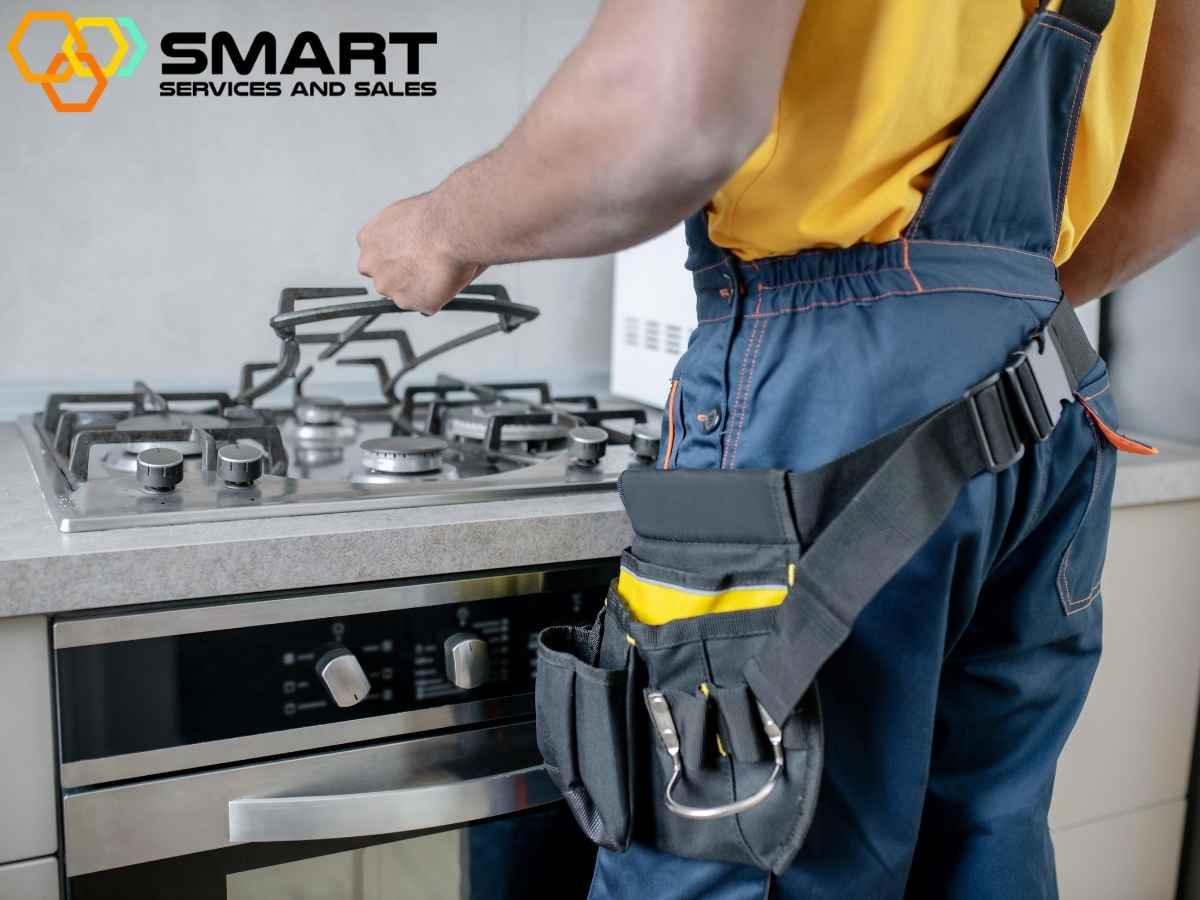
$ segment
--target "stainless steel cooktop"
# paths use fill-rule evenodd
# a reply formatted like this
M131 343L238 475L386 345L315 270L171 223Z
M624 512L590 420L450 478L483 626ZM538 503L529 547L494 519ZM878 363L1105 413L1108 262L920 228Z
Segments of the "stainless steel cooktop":
M140 526L472 502L564 492L612 489L624 468L654 465L659 438L640 407L604 407L592 396L557 396L541 382L473 383L442 374L427 383L405 383L413 369L445 351L493 334L509 332L538 316L535 308L513 303L502 286L471 285L445 311L494 316L496 320L418 355L405 331L372 328L382 315L401 312L384 298L297 309L297 303L361 295L362 289L284 289L272 325L281 342L279 361L243 365L238 392L160 393L140 381L127 393L51 394L42 411L17 419L50 511L62 531L71 532ZM349 403L336 396L307 395L303 388L314 367L298 371L301 345L320 345L317 362L367 367L375 374L381 394L375 402ZM393 346L400 357L394 372L383 356L343 356L344 349L372 342ZM290 383L292 399L286 406L257 406L256 401ZM301 327L346 317L353 321L340 332L308 332Z

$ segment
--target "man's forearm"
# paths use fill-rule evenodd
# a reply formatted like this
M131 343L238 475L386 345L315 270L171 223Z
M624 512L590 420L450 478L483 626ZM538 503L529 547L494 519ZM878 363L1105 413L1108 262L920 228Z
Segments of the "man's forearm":
M487 266L512 261L594 255L622 249L660 233L703 205L769 133L803 0L756 0L752 17L743 5L722 0L606 0L587 35L503 145L457 171L431 192L391 204L359 231L359 272L372 278L376 289L402 307L434 313Z
M613 137L603 125L579 122L580 127L554 122L545 127L522 126L503 145L455 172L431 193L429 207L432 230L454 256L486 265L523 260L587 256L623 249L658 234L701 206L721 184L728 172L716 168L711 172L682 173L678 166L651 151L599 157L586 144L603 148Z
M745 12L722 0L645 3L641 0L617 0L604 5L587 37L556 74L509 138L499 147L454 173L428 197L433 229L457 257L488 265L519 260L593 255L623 249L659 233L702 206L767 134L802 0L769 0L761 6L764 34L741 29L747 52L729 45L735 19ZM671 34L671 52L661 43L653 51L630 34L631 20L644 35ZM766 32L773 19L782 26Z
M1062 287L1067 298L1076 306L1109 292L1173 253L1200 231L1200 131L1200 10L1193 0L1159 0L1143 80L1129 141L1114 190L1105 208L1061 272Z

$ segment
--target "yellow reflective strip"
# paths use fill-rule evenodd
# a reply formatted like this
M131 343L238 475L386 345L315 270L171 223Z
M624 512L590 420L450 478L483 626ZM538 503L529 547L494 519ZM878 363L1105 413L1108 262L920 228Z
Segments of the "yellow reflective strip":
M638 621L650 625L661 625L674 620L715 613L732 612L764 608L777 605L783 601L787 589L780 585L771 585L736 587L721 591L697 591L639 578L626 568L621 568L617 589L619 594Z

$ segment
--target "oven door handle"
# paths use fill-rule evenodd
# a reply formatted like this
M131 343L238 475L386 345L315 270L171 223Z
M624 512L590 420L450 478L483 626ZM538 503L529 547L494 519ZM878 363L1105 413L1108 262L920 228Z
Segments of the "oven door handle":
M335 839L388 834L445 827L512 813L550 803L562 797L540 765L466 780L374 792L321 795L234 799L228 802L229 837L231 842L280 842Z

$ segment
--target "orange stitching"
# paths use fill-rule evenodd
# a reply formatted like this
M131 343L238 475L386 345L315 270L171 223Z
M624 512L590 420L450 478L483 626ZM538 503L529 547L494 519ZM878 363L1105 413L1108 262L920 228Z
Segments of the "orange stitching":
M911 266L909 254L909 244L907 239L902 239L903 258L904 268L909 274L913 282L915 288L919 291L923 290L923 286Z
M761 290L771 290L818 283L842 278L863 277L882 273L901 272L911 272L906 266L888 267L838 275L825 276L813 279L805 279L775 284L759 286Z
M1077 608L1085 604L1090 604L1100 592L1101 584L1099 581L1088 595L1080 599L1068 598L1068 605L1072 608L1072 612L1081 611Z
M757 332L757 342L754 346L753 358L746 381L746 390L742 402L741 413L736 436L729 464L729 468L736 468L738 453L744 432L745 424L748 418L751 387L754 373L756 369L760 351L764 341L767 320L765 318L756 324Z
M927 239L907 239L910 244L932 245L957 247L959 246L1003 251L1028 256L1041 260L1052 261L1051 256L993 244L973 242L937 240Z
M832 308L857 303L872 302L894 296L919 296L943 293L976 293L1020 299L1030 299L1058 303L1062 298L1044 295L1001 290L968 285L926 288L920 291L912 290L903 290L890 291L875 295L849 298L835 301L815 301L804 306L787 308L763 313L757 311L744 317L750 319L769 318L792 313L800 313L820 308ZM732 318L733 313L723 316L698 320L698 324L718 323ZM765 291L773 289L772 285L761 288Z
M1059 302L1060 298L1041 295L970 286L953 286L950 287L927 288L922 291L909 290L905 291L891 291L871 296L847 298L835 301L818 301L799 307L791 307L761 314L757 312L747 315L746 318L774 317L782 314L804 312L817 308L836 307L858 302L870 302L893 296L915 296L936 293L952 293L956 292L979 293L1023 299L1034 299Z
M1064 34L1084 44L1090 48L1094 45L1085 38L1063 28L1043 22L1038 22L1039 27L1050 29Z
M1091 44L1075 35L1071 35L1089 46L1089 54L1077 76L1068 132L1064 138L1064 146L1060 161L1060 165L1056 195L1055 243L1061 230L1062 217L1065 210L1066 186L1063 173L1068 170L1067 163L1068 156L1073 158L1077 131L1078 117L1081 113L1082 85L1085 81L1085 76L1089 73L1092 59ZM1042 23L1043 27L1067 33L1061 29Z
M753 331L751 331L751 340L747 340L747 347L743 354L743 358L739 370L738 381L734 393L732 414L736 415L740 402L744 385L745 373L749 358L749 346L752 341ZM727 443L723 448L721 462L721 468L725 467L728 460L730 448ZM760 284L758 304L755 311L757 313L761 307L761 286Z
M1085 25L1075 20L1054 12L1047 10L1043 12L1045 17L1068 23L1092 36L1097 40L1101 40L1101 35L1097 32Z
M1106 384L1102 389L1090 395L1082 396L1082 399L1086 401L1102 395L1109 390L1111 386L1111 382Z
M757 322L747 341L739 371L738 382L735 390L731 412L732 416L736 417L743 408L742 399L746 390L746 371L750 356L750 350L753 345L758 326ZM724 468L729 461L731 449L727 441L722 452L721 468ZM756 315L761 309L762 299L761 284L759 290L759 295L755 310ZM731 422L733 432L737 431L737 424Z
M693 274L698 274L718 267L724 265L726 261L724 258L714 263L692 271Z

